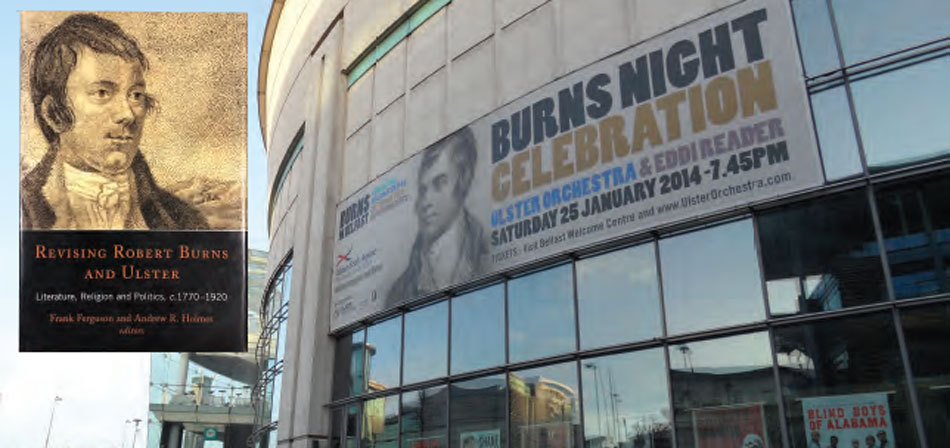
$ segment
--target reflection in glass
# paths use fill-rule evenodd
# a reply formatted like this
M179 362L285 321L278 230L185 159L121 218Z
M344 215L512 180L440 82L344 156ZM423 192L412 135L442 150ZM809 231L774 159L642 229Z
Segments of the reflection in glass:
M950 116L950 85L947 81L947 74L950 70L950 56L945 56L937 59L879 75L853 83L852 88L855 106L869 168L888 168L950 154L950 128L946 122L946 117ZM897 2L893 3L901 9L910 9Z
M450 448L468 448L481 446L480 442L494 442L484 444L484 446L507 446L506 391L506 383L503 375L494 375L451 384L450 389L450 407L451 427Z
M760 275L754 244L751 220L744 220L661 240L660 253L668 333L673 334L757 321L765 318Z
M950 340L950 305L944 304L901 311L902 326L905 334L911 368L914 376L918 399L929 446L940 447L950 446L950 405L950 356L947 356L947 345Z
M645 244L639 246L617 251L580 261L576 264L581 348L585 349L657 337L662 333L654 244Z
M365 379L363 375L365 363L363 350L365 332L361 329L348 337L344 336L337 339L334 357L334 386L333 399L339 399L363 393L365 384Z
M446 446L446 434L447 424L446 420L448 395L446 386L439 386L431 388L402 393L402 416L401 420L402 432L402 448L442 448Z
M345 423L345 429L344 448L357 448L359 440L359 419L360 413L358 405L353 405L346 408Z
M670 411L664 353L662 347L643 351L581 360L583 392L585 448L612 446L656 448L671 446Z
M508 283L508 293L510 344L510 362L516 362L573 351L575 347L575 327L573 297L573 280L572 265L566 264L512 280Z
M281 397L282 383L282 370L275 374L275 377L273 383L273 396L269 421L272 422L277 422L279 417Z
M862 61L947 36L950 32L950 2L943 0L836 0L831 2L833 6L846 64L850 65Z
M822 0L793 0L792 5L794 9L795 22L804 66L807 75L812 76L828 72L839 67L838 57L826 1Z
M341 448L342 433L344 435L343 420L343 409L339 408L331 411L331 424L329 444L330 448Z
M365 374L367 378L366 392L373 392L393 387L398 386L400 371L401 318L397 317L372 326L367 329L367 341L365 349L365 355L367 359Z
M865 189L859 189L766 213L758 218L760 243L770 308L773 316L824 311L878 302L886 299L887 294L878 246Z
M580 418L576 362L571 362L513 372L509 374L510 399L510 411L512 435L512 447L534 448L563 447L568 448L581 446Z
M499 284L452 298L451 368L452 374L464 372L500 365L505 362L505 335L504 284Z
M361 448L399 448L398 436L399 432L399 395L394 395L368 400L363 403L363 410Z
M446 375L448 360L448 302L443 302L410 312L405 315L405 347L403 367L403 384L409 384Z
M950 180L944 175L912 184L903 184L879 190L876 195L885 246L887 250L894 292L898 299L950 292L950 197Z
M862 173L862 166L850 109L844 87L838 87L811 95L812 108L827 180L832 181L837 180Z
M789 435L795 447L805 447L815 429L805 426L805 405L812 409L823 403L854 403L842 406L841 416L834 423L843 425L844 418L850 422L854 407L867 402L887 402L885 413L894 437L891 442L895 446L917 446L911 412L907 405L905 380L891 314L887 312L786 327L777 327L774 331L776 352L784 395ZM826 423L824 430L817 428L821 446L827 446L834 431L829 430ZM850 444L851 440L844 440L841 445ZM879 426L871 432L877 433Z
M684 448L699 446L742 446L745 441L755 441L761 446L782 447L771 351L767 332L742 335L670 346L669 353L677 445Z
M284 358L286 346L287 314L288 307L285 305L282 309L280 317L280 322L276 333L276 359L281 362Z

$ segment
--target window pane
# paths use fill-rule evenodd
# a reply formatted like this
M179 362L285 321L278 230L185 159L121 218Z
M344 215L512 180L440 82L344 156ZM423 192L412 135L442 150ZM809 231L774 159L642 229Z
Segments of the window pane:
M947 36L950 32L950 3L945 0L833 0L832 3L847 65Z
M827 5L825 0L792 0L794 10L795 22L804 66L807 75L812 76L831 71L839 67L839 63Z
M507 442L506 395L505 377L500 374L451 384L450 396L451 435L450 448L493 447L505 447Z
M359 417L360 413L358 405L354 405L346 408L345 425L345 433L344 448L355 448L358 446L359 424Z
M576 266L581 335L581 348L586 349L656 337L662 334L655 252L653 243L638 246L579 261Z
M363 415L361 448L398 448L399 395L393 395L365 401L363 405Z
M279 417L281 396L282 380L282 371L277 373L273 382L273 394L271 410L269 418L269 422L277 422Z
M865 189L860 189L763 214L758 220L761 249L770 308L772 316L825 311L872 303L886 300L887 294L878 246Z
M330 448L341 448L341 436L343 433L343 409L335 409L331 411L331 434L329 442Z
M279 326L276 335L277 340L276 357L275 355L276 360L283 360L285 352L286 345L287 315L285 314L280 317Z
M441 448L446 446L446 427L447 401L448 395L446 386L439 386L426 389L402 393L402 448Z
M850 109L844 87L839 87L811 95L811 103L822 155L827 181L833 181L861 173L862 167Z
M574 361L544 367L513 372L509 375L510 393L510 409L513 447L534 448L563 447L567 448L581 446L580 420L577 372L577 365Z
M288 265L284 273L284 277L282 282L283 288L282 286L280 301L280 305L275 305L279 308L281 305L289 303L292 281L292 265Z
M876 437L882 429L891 447L917 446L911 414L906 398L906 386L891 314L887 312L775 329L775 344L785 402L790 438L795 447L812 446L814 437L822 447L830 445L832 435L837 438L839 446L850 447L855 439L863 448L868 437Z
M500 284L452 298L452 339L451 370L453 374L500 365L505 362L505 334L504 285Z
M782 447L771 353L767 332L750 334L670 346L669 353L677 443L678 447L715 446L763 446Z
M656 348L642 351L582 360L582 366L585 448L595 448L611 446L655 448L671 446L670 411L665 359L663 349Z
M950 153L950 128L945 120L950 114L950 85L947 81L947 75L950 71L950 57L945 57L876 76L853 83L852 90L859 124L869 167L881 169L910 163Z
M944 175L913 184L902 184L879 190L876 196L885 246L887 250L895 296L899 299L941 293L950 291L950 197L950 180Z
M405 356L403 366L403 384L409 384L447 375L448 339L448 302L444 301L434 305L410 312L405 315Z
M509 281L509 301L510 361L515 362L568 352L575 350L575 324L574 317L572 268L570 263Z
M662 240L660 244L662 277L668 328L670 334L701 330L761 320L765 317L760 275L754 244L751 220L745 220Z
M950 306L944 304L930 307L901 311L902 325L905 332L910 362L915 380L919 403L929 446L950 446L950 409L950 359L947 355L950 341Z
M337 339L334 358L334 389L333 396L334 400L344 398L362 393L365 382L363 377L364 363L363 351L365 331L361 330L349 336L344 336Z
M366 390L372 392L398 386L400 370L401 319L397 317L367 328L367 341L365 355L368 359L366 375L368 379Z

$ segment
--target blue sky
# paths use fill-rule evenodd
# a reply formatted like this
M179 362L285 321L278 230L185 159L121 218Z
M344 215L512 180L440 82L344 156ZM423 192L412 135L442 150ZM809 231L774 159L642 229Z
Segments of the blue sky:
M0 295L0 447L43 447L49 423L50 410L56 395L64 399L56 405L55 421L49 446L58 448L111 447L131 446L132 427L124 421L135 418L147 419L148 354L18 353L18 296L15 288L7 288L7 293ZM257 249L267 249L265 212L266 206L265 154L257 116L256 79L260 46L270 7L270 0L205 1L169 0L147 3L91 0L71 1L16 0L4 2L0 10L0 60L5 61L0 67L0 125L7 150L0 154L0 251L8 255L0 258L0 285L18 285L19 69L19 10L158 11L228 11L248 13L249 70L248 135L249 247ZM144 424L136 440L136 446L144 446L145 439Z

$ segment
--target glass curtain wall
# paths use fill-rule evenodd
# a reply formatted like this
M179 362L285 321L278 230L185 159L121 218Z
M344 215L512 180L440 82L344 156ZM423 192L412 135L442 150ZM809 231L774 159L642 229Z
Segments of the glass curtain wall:
M634 236L608 251L572 254L532 273L507 273L493 285L451 292L419 309L382 315L369 326L348 328L337 335L331 446L532 448L789 447L929 447L950 445L950 363L950 180L950 82L950 2L929 0L791 0L826 185L806 193Z
M286 335L289 303L292 279L292 261L289 256L276 272L267 288L262 302L260 314L263 322L262 333L255 350L259 371L262 372L258 382L254 387L252 396L255 413L255 430L251 437L254 448L275 448L277 444L276 430L279 416L282 381L284 351L286 346Z

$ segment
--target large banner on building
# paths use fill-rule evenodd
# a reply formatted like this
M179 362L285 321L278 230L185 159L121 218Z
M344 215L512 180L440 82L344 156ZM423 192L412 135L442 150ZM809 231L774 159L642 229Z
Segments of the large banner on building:
M895 446L891 416L886 392L802 398L804 426L810 447L817 443L820 447L831 446L851 446L856 442L861 446L885 446L890 447Z
M334 329L425 294L603 240L785 194L820 184L822 177L787 1L748 0L682 26L557 80L455 132L394 168L339 204L331 325Z
M692 411L694 439L696 448L769 448L763 409L761 404L754 404L696 409Z

